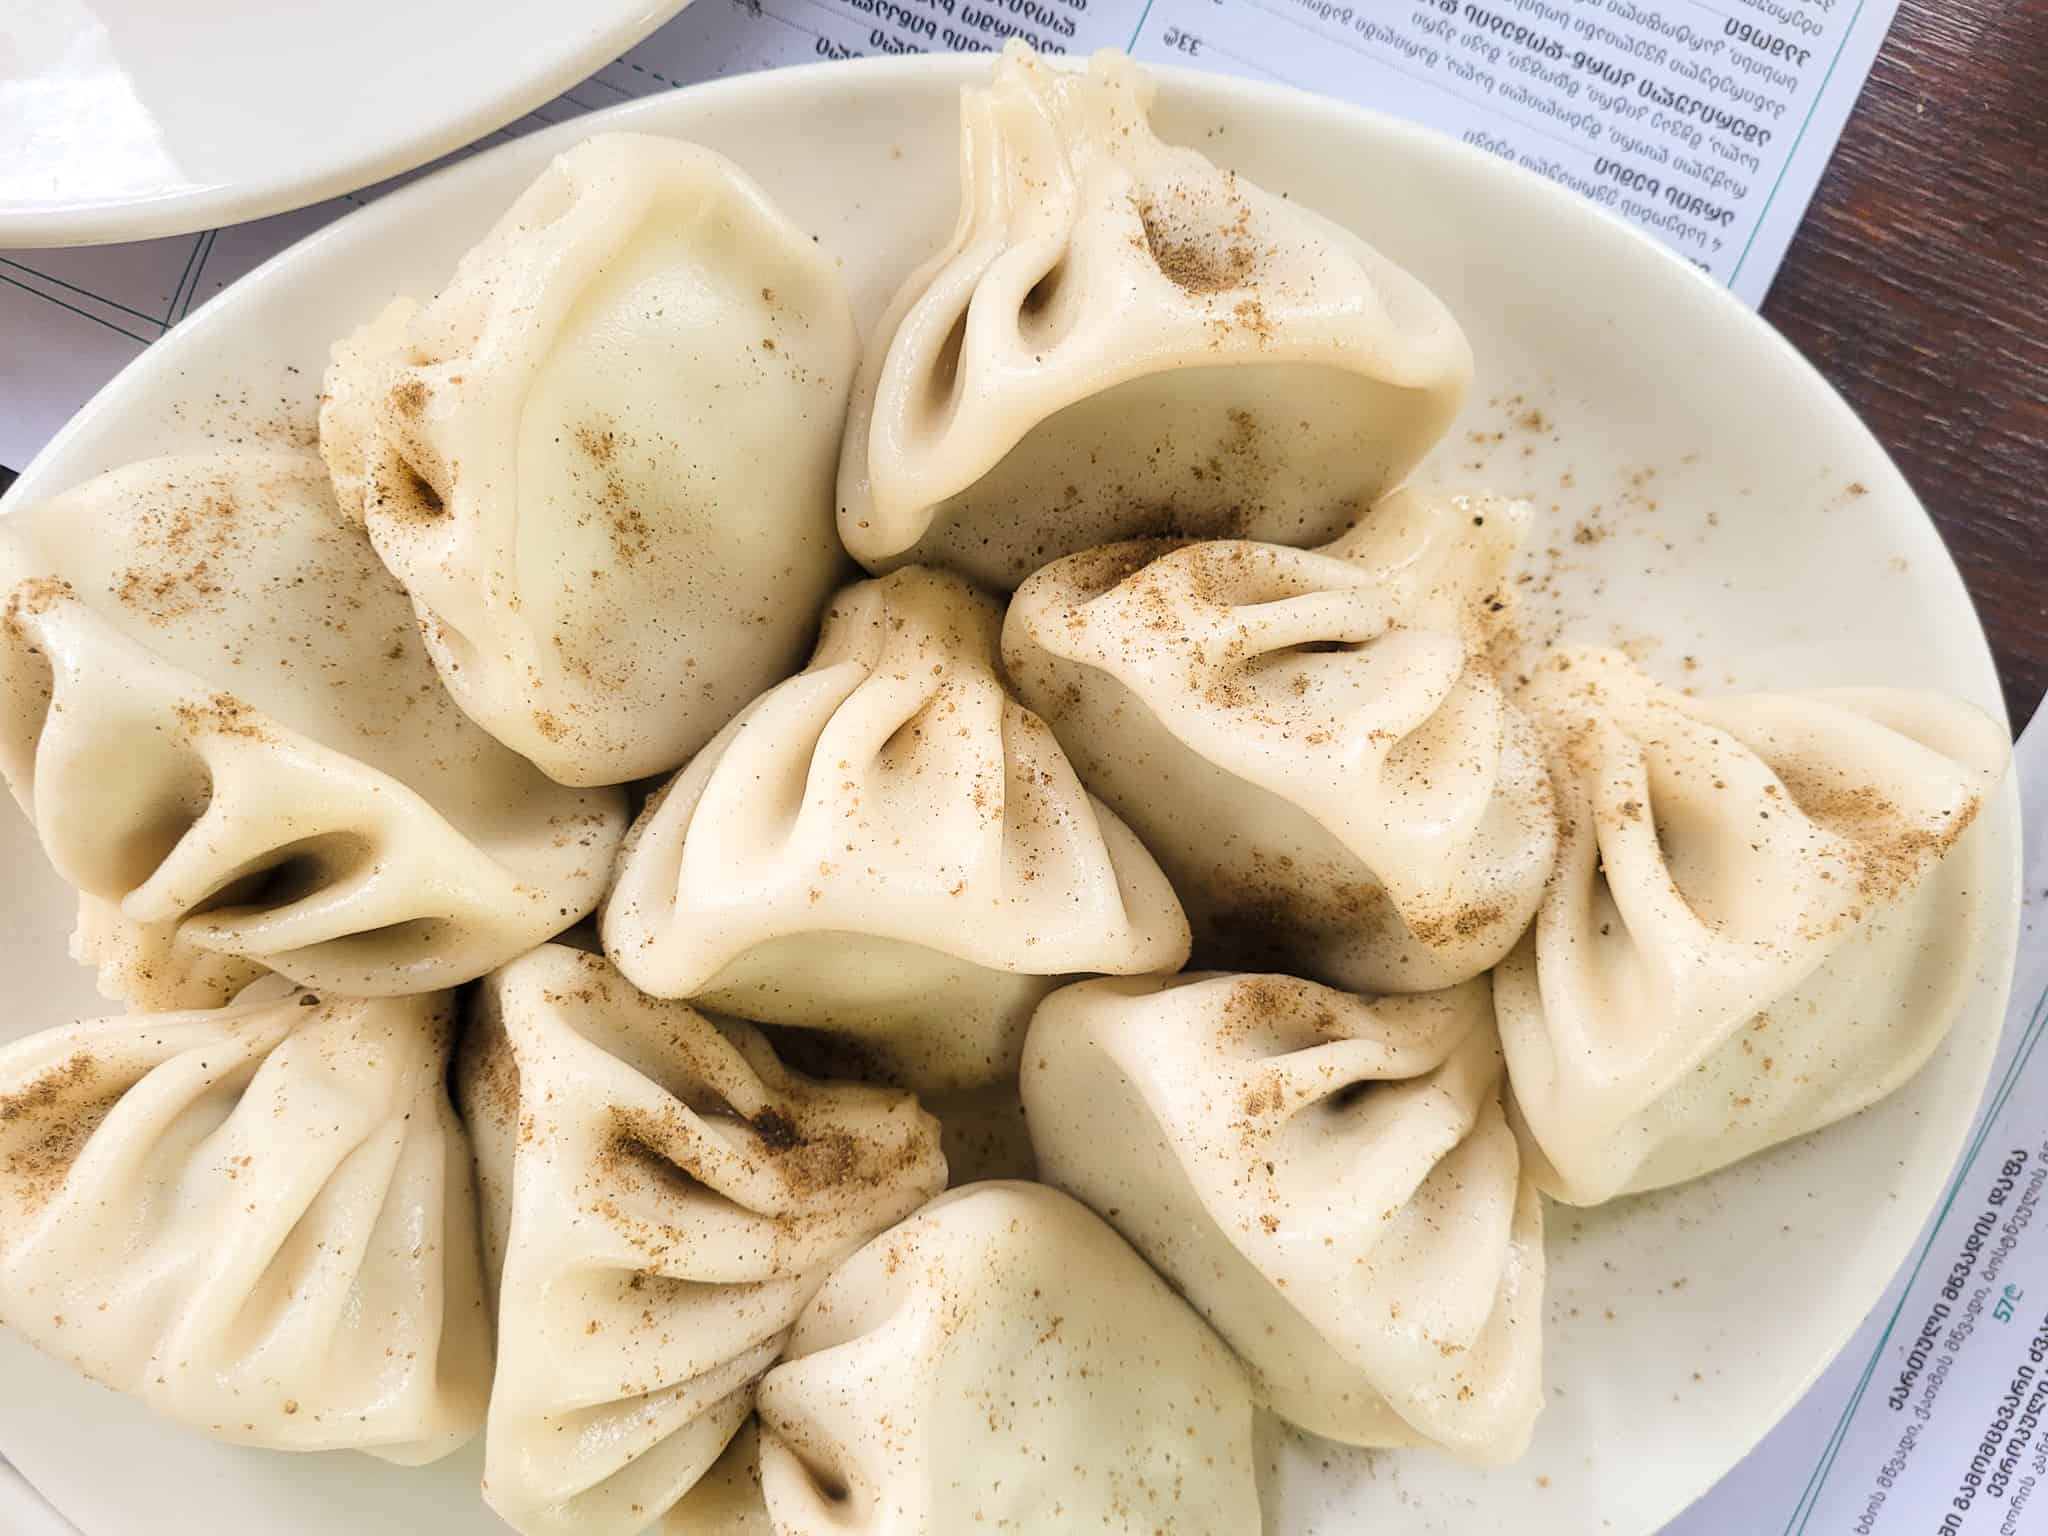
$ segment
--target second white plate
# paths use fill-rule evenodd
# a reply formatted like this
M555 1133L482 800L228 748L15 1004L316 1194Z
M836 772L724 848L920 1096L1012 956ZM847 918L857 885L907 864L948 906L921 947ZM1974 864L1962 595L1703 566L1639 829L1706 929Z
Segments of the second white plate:
M600 67L682 8L686 0L352 0L341 6L243 0L0 0L0 248L85 244L173 235L303 206L412 168L507 123Z

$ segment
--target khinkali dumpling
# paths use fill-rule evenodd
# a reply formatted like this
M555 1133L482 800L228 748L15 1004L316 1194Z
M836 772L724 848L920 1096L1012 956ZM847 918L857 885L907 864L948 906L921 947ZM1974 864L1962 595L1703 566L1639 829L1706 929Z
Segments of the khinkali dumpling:
M103 998L128 1003L131 1011L158 1012L223 1007L251 983L267 973L267 967L239 955L216 953L195 947L181 938L175 924L142 924L126 918L116 904L85 892L79 898L77 923L69 943L71 958L96 971L96 985Z
M1367 1446L1432 1443L1476 1461L1506 1461L1523 1453L1539 1409L1544 1261L1540 1202L1501 1107L1502 1060L1483 979L1436 993L1368 1000L1284 976L1213 975L1159 980L1105 979L1065 988L1041 1005L1028 1038L1022 1089L1043 1176L1104 1214L1246 1361L1259 1401L1293 1422L1329 1438Z
M971 1087L1012 1075L1031 1008L1069 973L1174 971L1188 956L1187 922L1163 874L1129 829L1083 789L1047 725L1009 695L995 668L1001 608L957 578L915 567L844 589L831 605L810 667L757 699L650 803L629 834L601 923L606 952L639 988L763 1022L832 1029L855 1037L889 1077L924 1093Z
M2010 748L2003 728L1972 707L1936 694L1851 688L1692 699L1656 684L1623 655L1596 649L1565 649L1543 662L1521 696L1549 735L1565 833L1557 873L1530 934L1495 975L1499 1025L1538 1183L1555 1197L1581 1205L1689 1179L1858 1111L1894 1089L1922 1065L1952 1023L1970 979L1987 873L1957 845L2000 776Z
M364 519L379 555L412 594L434 662L460 706L491 733L566 784L612 784L677 767L754 694L794 669L844 561L833 534L833 474L858 347L849 301L831 258L730 161L701 147L652 136L606 133L561 154L458 266L446 289L422 308L403 299L335 349L323 404L320 439L346 509Z
M1153 135L1147 119L1150 88L1127 57L1101 52L1086 75L1055 71L1012 42L987 86L962 91L960 215L950 242L910 278L886 311L854 392L839 469L839 532L847 548L872 571L923 560L1007 589L1052 558L1135 535L1233 536L1309 545L1333 537L1422 458L1455 414L1470 376L1470 350L1452 316L1426 288L1345 229Z
M715 1464L750 1410L754 1390L800 1310L839 1259L931 1197L946 1181L935 1125L906 1093L804 1079L785 1070L757 1030L639 995L599 955L550 944L485 979L458 1070L458 1093L475 1132L502 1341L486 1429L485 1498L520 1531L624 1536L653 1524Z
M1069 557L1035 574L1017 593L1006 620L1003 655L1020 698L1052 724L1082 780L1128 821L1168 873L1194 924L1196 958L1206 964L1288 971L1364 991L1421 991L1471 978L1499 960L1526 927L1551 869L1558 832L1540 746L1526 718L1505 699L1484 661L1507 607L1505 571L1530 513L1525 502L1403 491L1381 502L1358 528L1317 552L1251 542L1127 543Z
M761 1474L770 1514L780 1536L958 1536L977 1531L1124 1533L1128 1536L1247 1536L1261 1528L1253 1475L1251 1400L1241 1368L1223 1344L1105 1224L1065 1195L1040 1185L991 1182L952 1192L869 1244L836 1271L799 1319L783 1358L760 1386Z
M312 987L370 996L432 989L471 979L572 923L595 906L626 817L621 792L564 790L473 724L450 701L419 643L410 604L357 529L339 515L318 458L307 452L237 452L145 460L0 521L0 768L62 877L173 944L269 967Z
M404 1464L424 1462L456 1448L481 1425L491 1372L491 1327L481 1283L476 1202L467 1145L444 1086L454 1031L450 993L368 1001L315 995L271 978L221 1010L133 1015L51 1029L0 1049L0 1318L51 1354L176 1420L226 1440L284 1450L361 1449Z

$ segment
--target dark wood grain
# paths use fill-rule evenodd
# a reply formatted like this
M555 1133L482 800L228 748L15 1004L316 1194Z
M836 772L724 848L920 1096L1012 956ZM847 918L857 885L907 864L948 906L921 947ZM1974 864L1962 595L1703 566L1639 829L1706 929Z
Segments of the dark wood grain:
M2048 0L1907 0L1763 312L1858 409L1932 510L1984 617L2016 729L2026 723L2048 687L2048 232ZM0 468L0 491L14 477Z
M1907 0L1763 312L1859 410L1929 507L1957 560L1991 637L2015 730L2024 725L2048 688L2048 196L2048 0Z

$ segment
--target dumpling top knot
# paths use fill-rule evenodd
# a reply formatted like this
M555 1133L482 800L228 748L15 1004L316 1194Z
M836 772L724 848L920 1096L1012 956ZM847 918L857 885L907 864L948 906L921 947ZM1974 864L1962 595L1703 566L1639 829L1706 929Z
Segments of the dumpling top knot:
M840 466L840 533L849 550L873 571L921 559L1009 588L1050 558L1135 535L1240 536L1298 544L1328 539L1418 462L1454 415L1470 376L1470 350L1452 316L1425 287L1345 229L1153 134L1143 79L1126 57L1098 54L1086 75L1055 70L1013 42L988 86L962 92L962 211L951 241L898 292L855 389Z

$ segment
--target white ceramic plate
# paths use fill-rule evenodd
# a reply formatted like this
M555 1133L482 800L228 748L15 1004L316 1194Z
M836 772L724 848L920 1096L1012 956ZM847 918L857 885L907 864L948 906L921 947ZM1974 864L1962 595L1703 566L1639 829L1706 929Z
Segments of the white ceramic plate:
M0 0L0 249L122 241L178 234L307 205L414 167L503 125L599 68L681 9L684 0L353 0L337 5L273 0Z
M1533 631L1569 613L1576 633L1630 643L1657 672L1699 686L1880 682L1950 689L1999 712L1994 666L1959 578L1927 517L1879 448L1822 381L1763 324L1676 259L1547 182L1419 130L1325 100L1220 78L1162 71L1161 130L1354 227L1436 287L1467 326L1479 361L1473 402L1428 473L1531 495L1546 513L1525 588ZM2016 800L2009 791L1958 856L1978 859L1994 916L1976 942L1981 976L1951 1042L1904 1092L1855 1120L1680 1189L1586 1213L1553 1209L1546 1407L1530 1456L1511 1468L1479 1472L1424 1453L1366 1454L1270 1433L1269 1529L1290 1536L1344 1532L1646 1536L1743 1456L1839 1349L1894 1271L1949 1169L1989 1066L2011 968L2018 901ZM224 293L129 368L30 467L11 497L40 498L140 454L306 426L328 342L400 289L425 296L551 153L601 124L588 119L448 169L326 229ZM218 1446L166 1426L0 1334L0 1446L91 1536L273 1530L324 1536L391 1528L466 1534L498 1529L476 1500L477 1450L421 1473L345 1455L296 1458ZM724 81L618 109L603 124L694 137L738 159L841 260L865 322L953 221L956 90L986 63L924 58L805 69ZM0 818L0 944L10 996L0 1033L22 1033L95 1008L84 978L62 958L70 907L18 817Z

